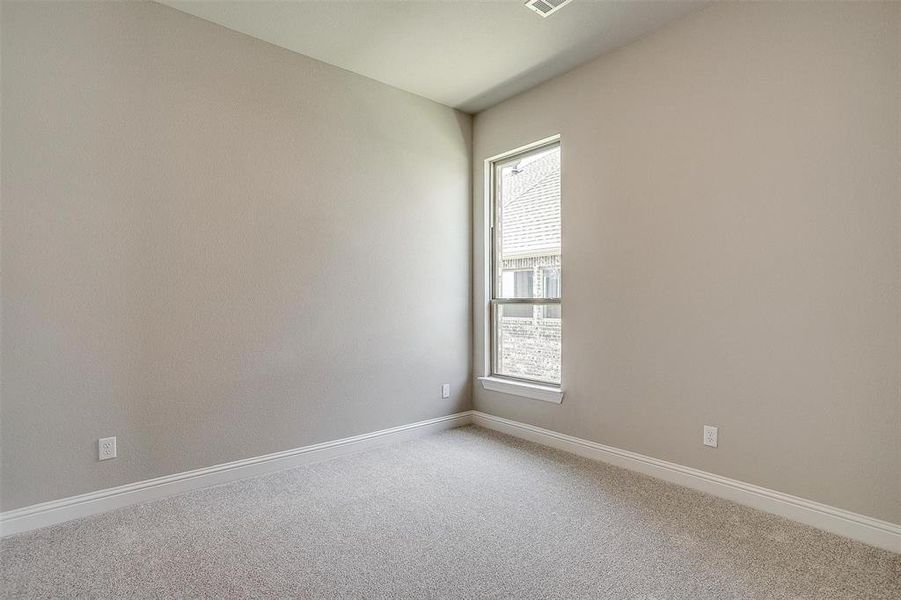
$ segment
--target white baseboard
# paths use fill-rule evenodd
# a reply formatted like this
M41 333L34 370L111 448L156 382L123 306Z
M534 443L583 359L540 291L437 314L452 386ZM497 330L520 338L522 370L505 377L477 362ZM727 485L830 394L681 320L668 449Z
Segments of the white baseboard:
M471 421L476 425L585 457L611 464L724 498L744 505L891 551L901 553L901 525L888 522L798 497L643 455L480 412L474 410Z
M894 552L901 552L901 526L816 502L673 463L476 411L464 412L370 433L138 482L0 513L0 530L3 536L14 534L210 486L317 462L465 425L470 423L588 458L612 464L707 493Z
M0 535L6 536L116 509L227 482L282 470L358 452L367 449L469 424L472 410L451 415L346 438L161 477L33 505L0 513Z

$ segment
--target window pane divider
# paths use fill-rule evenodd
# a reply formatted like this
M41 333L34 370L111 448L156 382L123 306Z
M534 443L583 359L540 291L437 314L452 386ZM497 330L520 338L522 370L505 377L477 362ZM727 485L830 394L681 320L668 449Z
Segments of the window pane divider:
M561 304L561 298L495 298L491 300L491 304Z

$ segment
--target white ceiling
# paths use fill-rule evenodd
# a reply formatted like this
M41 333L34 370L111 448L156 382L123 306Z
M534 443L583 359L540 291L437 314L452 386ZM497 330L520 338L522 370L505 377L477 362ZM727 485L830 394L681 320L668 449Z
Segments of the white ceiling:
M625 44L681 16L706 6L705 2L677 0L661 1L577 0L545 19L525 7L522 0L446 0L442 1L380 0L281 1L159 0L165 4L229 28L470 113L478 112L603 53Z

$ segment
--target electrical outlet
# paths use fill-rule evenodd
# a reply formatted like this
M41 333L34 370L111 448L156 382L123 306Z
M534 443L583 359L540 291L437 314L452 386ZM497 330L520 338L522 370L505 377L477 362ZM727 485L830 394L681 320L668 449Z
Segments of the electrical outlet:
M718 443L718 427L705 425L703 429L703 444L707 446L713 447L717 447Z
M450 384L447 383L442 385L442 398L449 398L450 394Z
M117 456L117 450L116 437L109 437L107 438L101 438L98 444L99 460L101 461L116 458Z

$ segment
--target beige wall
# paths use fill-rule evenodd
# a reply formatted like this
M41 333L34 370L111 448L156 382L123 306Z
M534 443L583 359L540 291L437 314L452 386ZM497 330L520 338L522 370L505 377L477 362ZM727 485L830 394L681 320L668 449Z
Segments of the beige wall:
M493 155L557 133L563 137L563 377L566 396L561 406L476 389L475 406L480 410L750 482L894 522L901 522L901 401L899 397L899 245L901 73L899 51L901 4L731 3L714 6L476 116L474 123L475 371L484 370L483 161ZM708 449L700 443L703 424L720 426L720 448Z
M413 422L470 408L470 118L439 105L153 3L4 3L2 19L2 506L4 510L124 483ZM98 437L118 435L120 459L96 461ZM441 383L451 383L451 399L441 400Z

